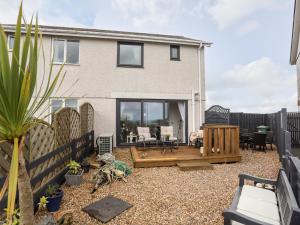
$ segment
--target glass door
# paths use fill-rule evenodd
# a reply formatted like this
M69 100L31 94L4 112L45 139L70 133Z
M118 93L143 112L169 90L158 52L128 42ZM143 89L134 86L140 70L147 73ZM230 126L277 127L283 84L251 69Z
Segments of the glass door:
M160 136L160 127L165 126L172 125L174 128L174 135L176 136L178 132L179 122L181 119L177 103L179 102L175 100L155 100L133 99L117 99L117 144L122 145L135 144L137 140L137 126L150 127L150 132L152 137L156 136L159 140Z
M121 144L122 143L129 143L135 141L134 138L136 138L136 134L137 126L139 126L142 124L141 117L142 110L141 106L141 102L137 102L123 101L124 102L120 102L120 132L119 130L120 135L119 135Z

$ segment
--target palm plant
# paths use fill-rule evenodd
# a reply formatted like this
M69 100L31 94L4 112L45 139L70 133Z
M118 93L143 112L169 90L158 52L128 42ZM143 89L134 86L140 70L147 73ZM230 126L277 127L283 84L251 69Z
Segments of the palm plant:
M53 63L51 63L50 70L48 77L43 75L38 84L37 69L39 54L42 48L41 42L42 38L39 30L37 17L35 20L35 25L33 25L33 17L28 25L24 19L24 25L22 25L22 3L21 3L18 16L14 38L15 39L11 57L9 56L9 52L7 46L7 39L3 28L0 25L0 141L7 141L13 143L12 158L9 173L0 193L0 200L8 191L7 210L7 224L12 224L16 198L17 187L18 185L20 214L21 224L25 225L29 225L33 224L34 218L32 190L28 173L26 169L23 153L24 137L30 128L44 121L37 114L44 111L49 102L49 98L54 91L58 89L65 75L61 75L63 66L61 66L58 72L53 75L52 68ZM21 35L23 28L24 35Z

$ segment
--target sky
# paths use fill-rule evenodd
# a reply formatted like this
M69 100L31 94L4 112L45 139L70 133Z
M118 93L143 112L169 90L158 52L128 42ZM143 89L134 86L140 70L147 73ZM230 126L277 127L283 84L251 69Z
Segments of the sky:
M180 35L207 41L214 43L211 47L206 49L206 101L207 108L215 104L228 108L233 112L241 112L266 113L278 111L284 107L291 111L297 111L297 90L296 67L289 64L289 59L292 29L294 0L54 0L23 0L25 16L29 19L33 13L38 13L40 24L50 25L84 27L140 32ZM15 23L19 4L19 0L0 0L0 23Z

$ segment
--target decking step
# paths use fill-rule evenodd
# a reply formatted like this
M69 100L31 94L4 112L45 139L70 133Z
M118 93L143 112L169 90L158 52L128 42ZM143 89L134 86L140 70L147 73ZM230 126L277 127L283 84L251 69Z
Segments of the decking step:
M182 163L177 163L177 167L178 166L180 170L184 171L195 170L204 170L213 169L213 165L207 162L180 162Z

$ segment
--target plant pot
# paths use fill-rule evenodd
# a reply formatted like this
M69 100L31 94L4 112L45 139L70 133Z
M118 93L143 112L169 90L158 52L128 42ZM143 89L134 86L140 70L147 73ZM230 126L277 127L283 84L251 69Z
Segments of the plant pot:
M90 169L90 164L82 164L81 167L82 168L84 173L88 173Z
M81 173L77 175L69 174L69 172L65 174L66 184L70 186L77 186L81 185L82 182L83 170L81 170Z
M48 201L47 205L46 205L49 212L55 212L59 210L62 200L63 196L63 190L59 190L56 195L49 197L47 197L47 201Z

